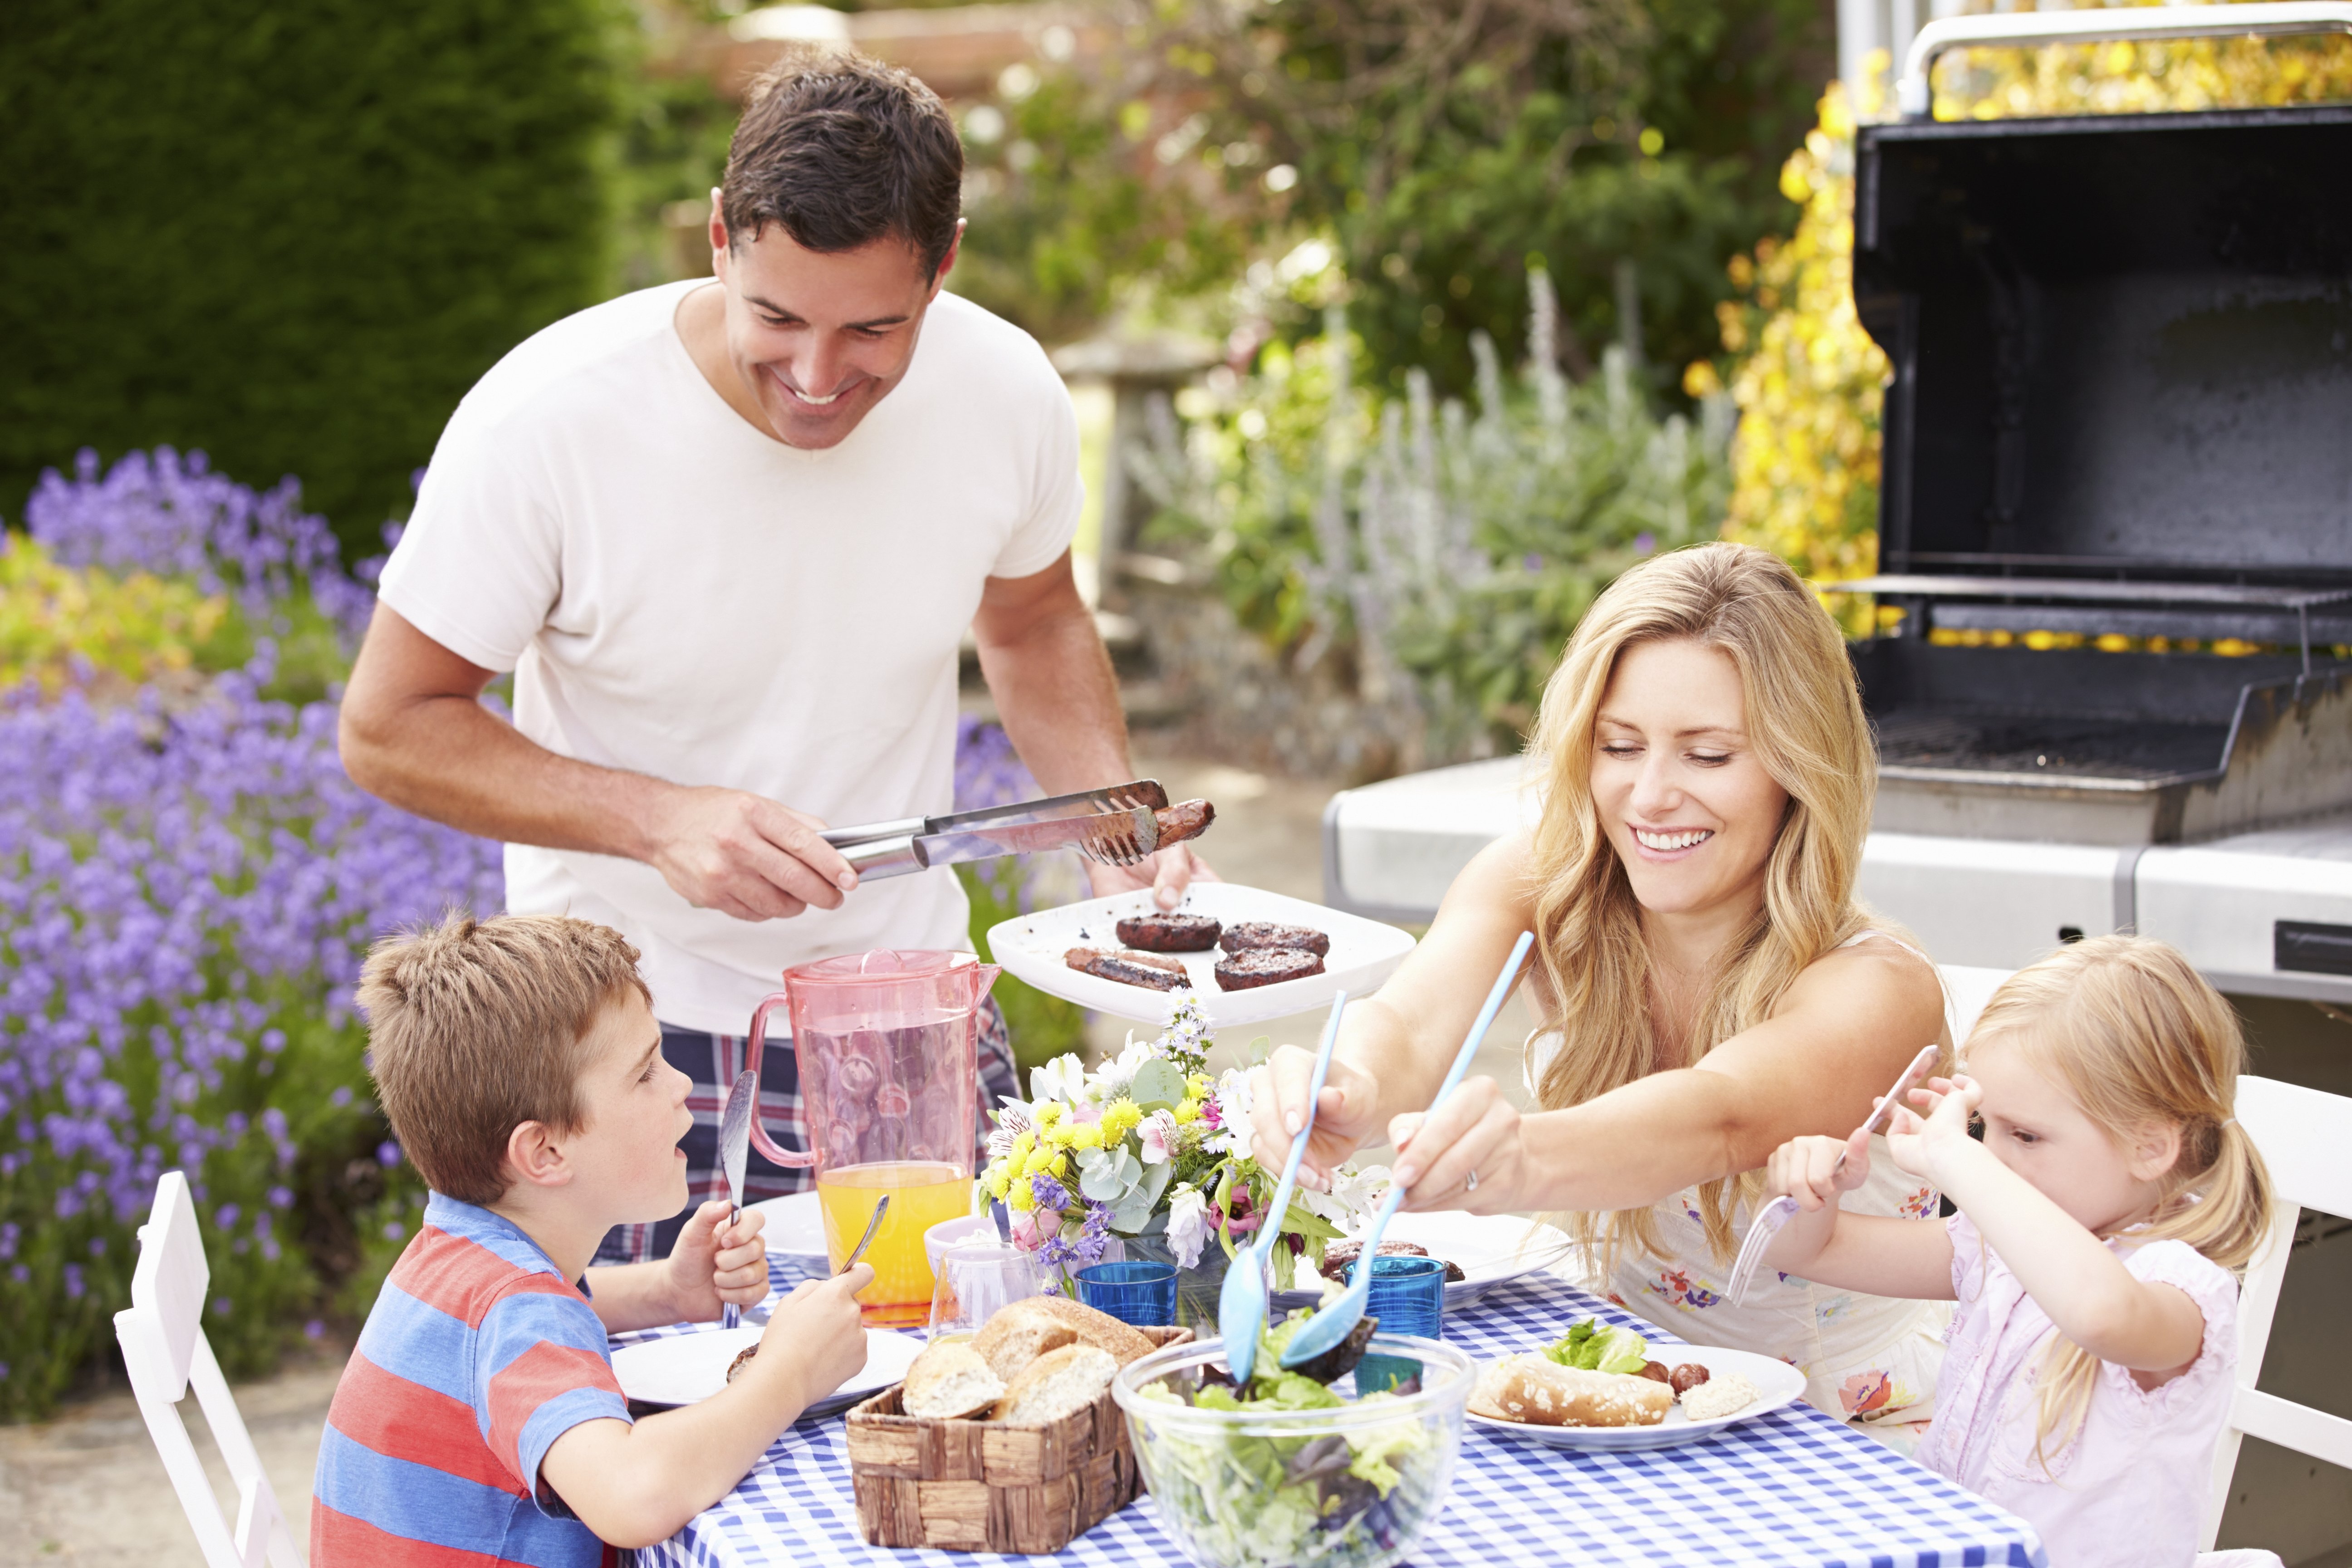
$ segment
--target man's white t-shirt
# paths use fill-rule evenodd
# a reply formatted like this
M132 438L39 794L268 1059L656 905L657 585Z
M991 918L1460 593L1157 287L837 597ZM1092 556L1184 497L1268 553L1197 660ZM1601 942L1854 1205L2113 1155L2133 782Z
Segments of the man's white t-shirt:
M675 310L699 279L629 294L554 323L509 353L465 397L439 441L412 518L381 579L381 599L427 636L477 666L515 673L515 725L555 753L687 784L740 787L844 826L950 810L960 641L990 576L1018 578L1049 567L1070 543L1081 505L1076 418L1066 390L1034 340L978 307L943 291L929 309L908 374L836 447L802 451L753 428L709 385L676 332ZM617 927L639 948L658 1017L681 1027L739 1035L787 965L880 947L968 947L968 905L952 874L942 868L861 886L837 909L755 924L688 904L651 866L623 858L509 844L504 854L509 910L569 913Z

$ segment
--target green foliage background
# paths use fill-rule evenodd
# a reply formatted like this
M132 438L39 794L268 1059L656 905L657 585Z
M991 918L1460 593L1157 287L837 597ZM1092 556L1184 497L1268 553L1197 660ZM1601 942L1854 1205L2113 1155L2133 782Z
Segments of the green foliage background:
M333 519L349 559L379 552L381 521L406 508L410 483L459 397L502 353L540 326L603 297L609 273L611 178L624 50L615 0L9 0L0 17L0 515L16 516L37 472L91 445L107 459L157 442L208 451L216 468L262 479L302 473L308 504Z

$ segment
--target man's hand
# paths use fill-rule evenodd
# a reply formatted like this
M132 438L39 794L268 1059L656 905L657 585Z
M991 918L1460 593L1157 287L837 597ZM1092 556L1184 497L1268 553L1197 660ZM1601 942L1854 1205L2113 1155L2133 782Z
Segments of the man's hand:
M845 858L819 836L824 824L814 817L750 793L716 787L680 787L664 794L646 826L649 846L645 858L661 872L668 885L689 903L751 921L797 916L811 906L837 909L858 880Z
M1221 880L1210 867L1194 854L1189 842L1171 846L1155 853L1145 864L1131 868L1105 865L1092 861L1085 862L1093 893L1098 898L1151 887L1155 891L1155 902L1161 910L1172 910L1180 903L1190 882Z
M729 1203L716 1198L699 1206L686 1221L666 1265L669 1286L677 1305L677 1321L707 1321L719 1319L725 1303L745 1308L757 1306L768 1294L770 1284L765 1248L759 1237L766 1216L755 1209L745 1209L731 1226L728 1225Z

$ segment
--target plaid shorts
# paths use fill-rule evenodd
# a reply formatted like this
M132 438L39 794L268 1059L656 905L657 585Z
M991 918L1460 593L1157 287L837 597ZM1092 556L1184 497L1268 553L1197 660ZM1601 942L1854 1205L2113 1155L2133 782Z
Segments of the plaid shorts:
M746 1037L688 1030L662 1025L664 1058L693 1081L687 1100L695 1123L681 1143L688 1156L688 1203L679 1214L661 1222L617 1226L608 1233L594 1257L598 1265L636 1262L667 1257L688 1215L702 1203L729 1195L717 1159L718 1130L728 1088L746 1065ZM797 1060L787 1038L772 1038L765 1044L760 1076L760 1113L763 1126L780 1145L798 1152L808 1147L797 1080ZM992 998L982 1002L977 1042L979 1110L975 1122L975 1138L983 1142L1000 1099L1019 1093L1005 1018ZM744 1202L754 1203L805 1190L814 1185L814 1169L790 1169L772 1164L754 1147L747 1159Z

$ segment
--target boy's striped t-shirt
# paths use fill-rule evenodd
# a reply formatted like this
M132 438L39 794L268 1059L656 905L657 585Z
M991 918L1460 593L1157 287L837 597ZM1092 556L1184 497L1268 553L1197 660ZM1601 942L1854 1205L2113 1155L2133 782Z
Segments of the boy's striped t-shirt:
M461 1568L510 1562L542 1568L586 1568L607 1559L605 1545L539 1481L539 1467L553 1441L582 1421L630 1418L610 1363L605 1331L585 1297L520 1228L493 1212L434 1193L422 1228L396 1261L331 1401L319 1458L311 1530L311 1568Z

